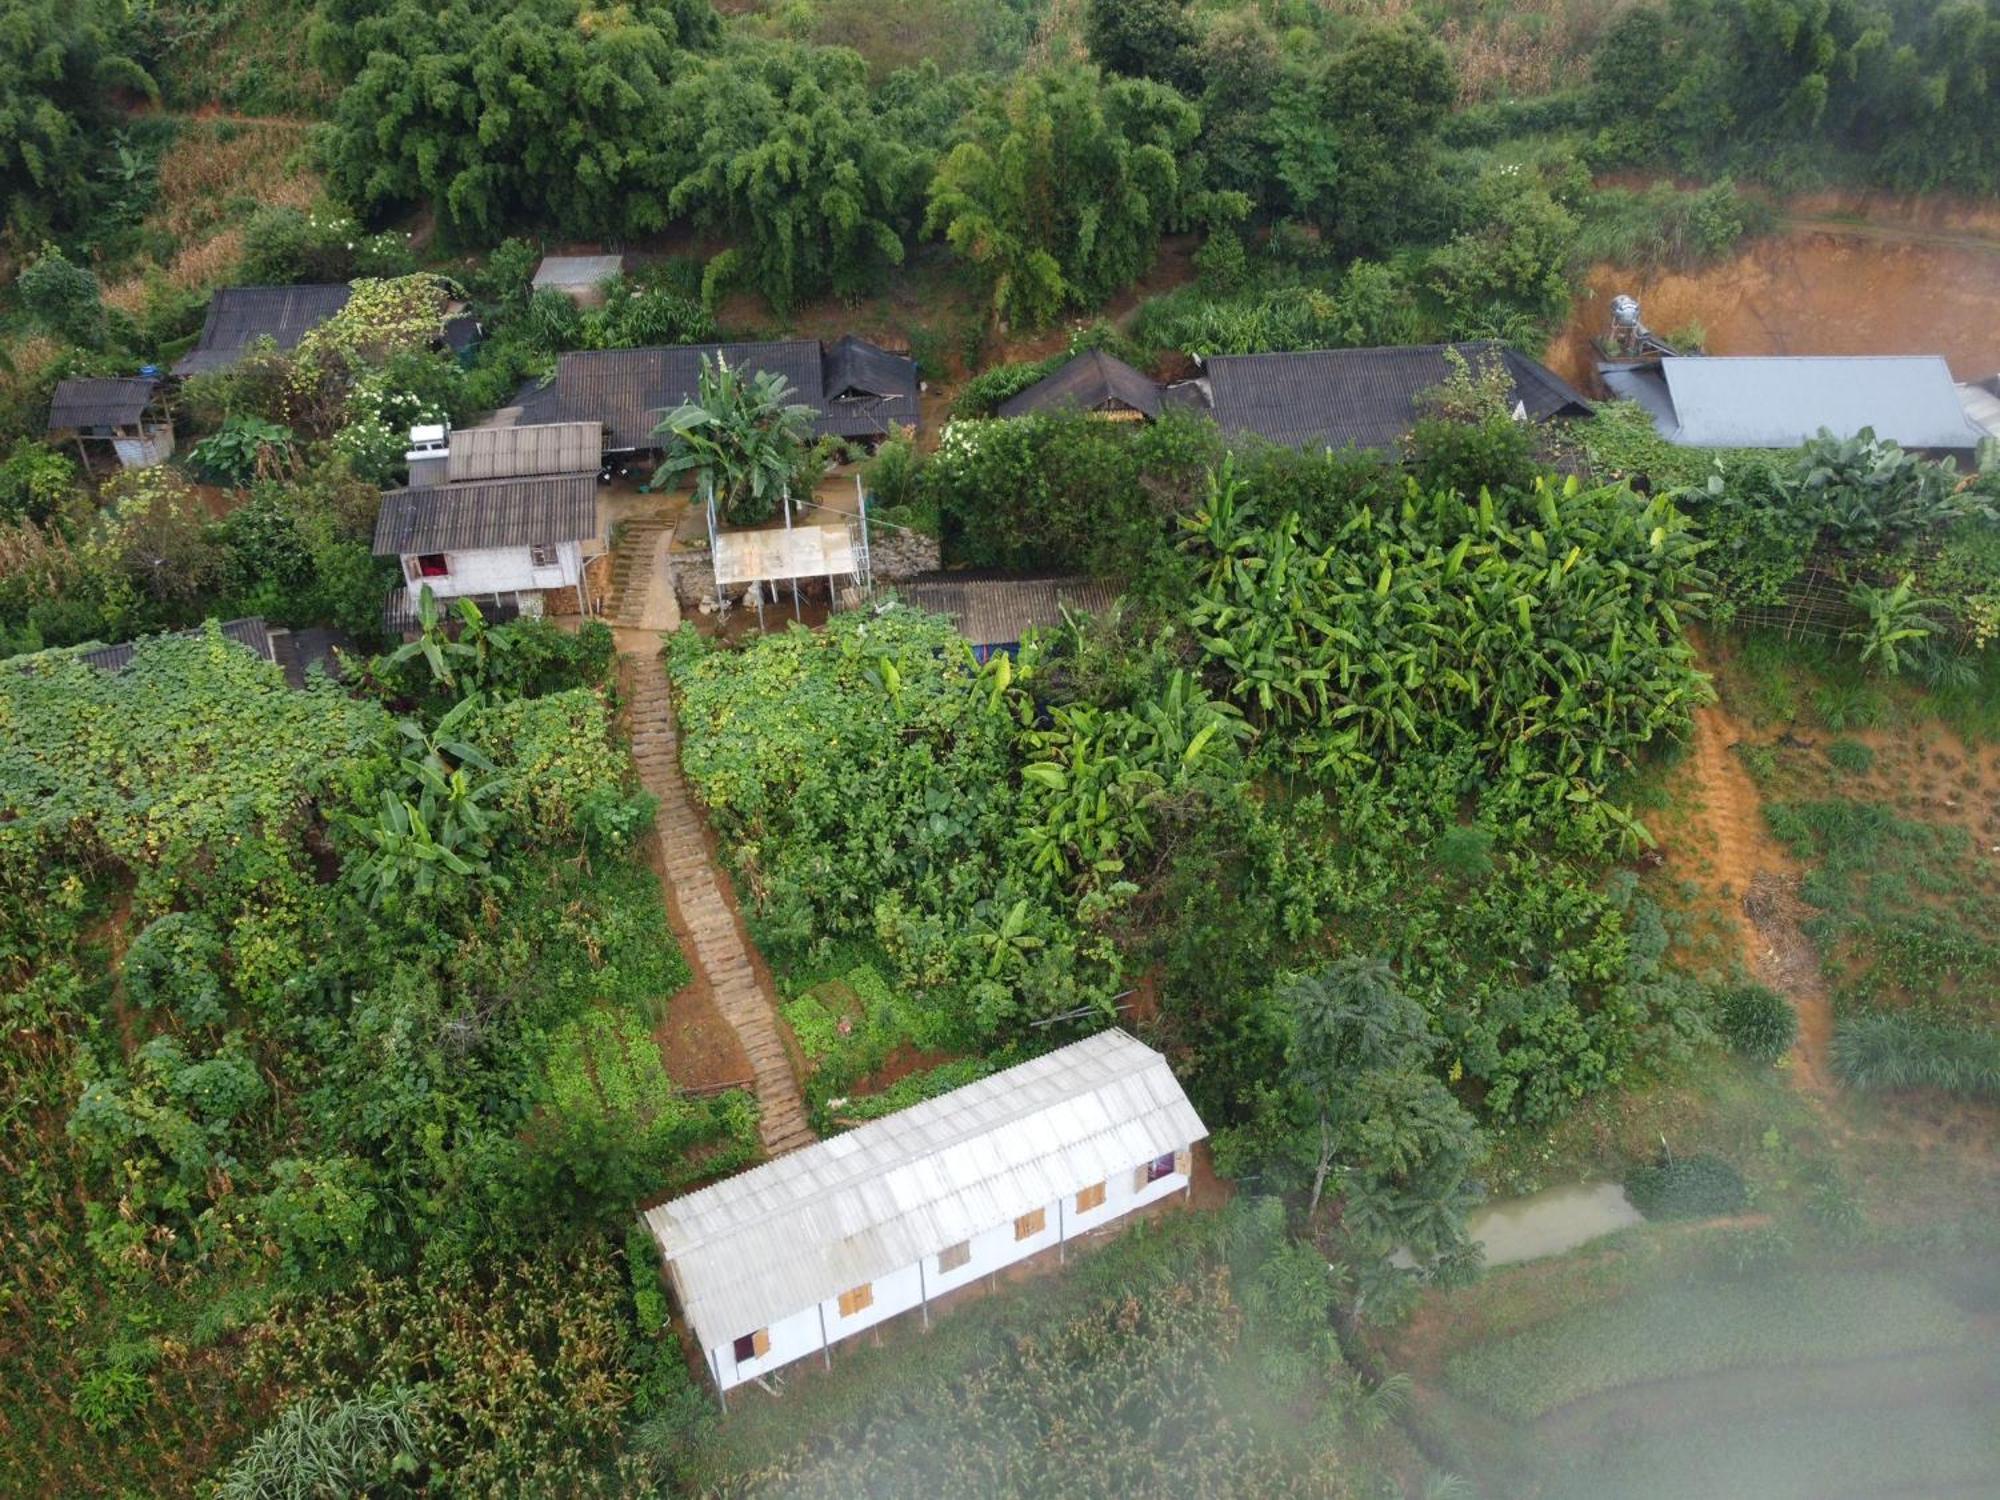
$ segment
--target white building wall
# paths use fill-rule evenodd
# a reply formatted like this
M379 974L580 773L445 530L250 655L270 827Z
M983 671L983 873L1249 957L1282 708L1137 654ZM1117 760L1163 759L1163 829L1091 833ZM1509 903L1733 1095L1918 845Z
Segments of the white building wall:
M555 565L548 567L534 567L532 551L527 547L479 549L446 553L447 576L430 578L421 576L416 555L403 557L404 574L413 592L427 583L438 598L551 589L575 585L580 578L581 550L577 541L557 543Z
M771 1325L768 1330L770 1341L766 1355L739 1363L735 1358L733 1341L708 1351L711 1367L722 1389L726 1390L819 1351L823 1348L818 1306L813 1306Z
M849 1317L841 1317L838 1296L822 1304L828 1338L831 1343L837 1343L901 1313L918 1307L924 1298L918 1268L915 1264L878 1278L871 1283L872 1303Z
M1076 1239L1188 1187L1191 1158L1186 1147L1176 1154L1176 1170L1149 1184L1141 1181L1147 1162L1116 1170L1106 1179L1105 1202L1099 1208L1078 1214L1074 1194L1044 1206L1044 1229L1025 1239L1017 1239L1012 1219L972 1237L966 1264L950 1272L941 1271L937 1254L926 1256L920 1269L914 1264L874 1280L872 1305L847 1318L840 1316L838 1296L771 1325L769 1350L762 1358L736 1362L732 1343L707 1351L712 1372L723 1391L822 1350L822 1314L826 1340L833 1344L881 1323L1066 1240Z

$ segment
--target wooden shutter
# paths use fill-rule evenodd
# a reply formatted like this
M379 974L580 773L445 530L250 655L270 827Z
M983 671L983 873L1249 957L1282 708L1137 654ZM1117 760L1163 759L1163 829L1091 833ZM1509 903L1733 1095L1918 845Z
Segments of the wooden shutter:
M844 1318L854 1316L872 1305L872 1283L865 1283L840 1294L839 1301L839 1313Z
M968 1264L970 1259L970 1246L968 1241L950 1246L938 1254L938 1268L941 1274L954 1271Z
M1083 1189L1076 1196L1076 1211L1080 1214L1089 1212L1101 1207L1106 1200L1106 1183L1100 1182Z
M1040 1234L1044 1231L1046 1223L1046 1209L1038 1208L1017 1218L1014 1222L1014 1236L1017 1241L1022 1241Z

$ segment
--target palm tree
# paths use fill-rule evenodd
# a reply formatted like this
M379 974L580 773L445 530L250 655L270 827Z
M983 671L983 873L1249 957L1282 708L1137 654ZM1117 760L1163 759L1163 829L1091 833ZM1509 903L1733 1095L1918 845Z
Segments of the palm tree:
M1860 644L1862 663L1872 662L1891 676L1899 674L1915 644L1929 638L1937 626L1928 611L1940 601L1920 597L1914 594L1914 577L1906 574L1893 588L1859 584L1849 593L1848 602L1861 613L1865 622L1846 632L1847 638Z
M655 485L693 474L699 491L705 484L714 495L723 519L735 525L753 525L772 516L780 496L805 455L815 410L791 400L795 390L781 374L760 371L747 377L719 357L713 363L704 357L697 399L669 411L654 430L665 439L665 456L652 477Z

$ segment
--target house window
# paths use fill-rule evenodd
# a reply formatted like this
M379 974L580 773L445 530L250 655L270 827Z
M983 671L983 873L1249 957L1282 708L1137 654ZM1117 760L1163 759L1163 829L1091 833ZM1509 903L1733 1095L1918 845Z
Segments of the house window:
M1046 1220L1046 1211L1042 1208L1038 1208L1028 1213L1017 1217L1014 1222L1014 1238L1018 1241L1026 1240L1044 1232Z
M1144 1170L1144 1182L1149 1184L1173 1175L1176 1169L1176 1154L1168 1153L1148 1163Z
M1102 1182L1085 1188L1076 1195L1075 1205L1077 1213L1082 1214L1102 1207L1106 1200L1106 1184Z
M559 561L556 545L551 542L531 545L531 564L537 568L547 568L557 566Z
M937 1259L939 1273L948 1273L961 1268L968 1264L970 1259L970 1244L967 1240L948 1247L939 1253Z
M417 576L421 578L432 578L448 576L449 570L446 555L441 553L419 555L417 559Z
M872 1283L864 1283L840 1294L838 1301L840 1315L844 1318L853 1317L873 1304Z
M735 1359L739 1364L768 1355L770 1347L769 1329L760 1329L752 1333L744 1335L734 1340L733 1349Z

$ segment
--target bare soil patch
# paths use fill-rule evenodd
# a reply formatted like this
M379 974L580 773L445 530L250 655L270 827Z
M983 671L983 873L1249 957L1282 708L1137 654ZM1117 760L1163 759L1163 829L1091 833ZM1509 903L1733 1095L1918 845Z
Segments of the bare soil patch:
M1550 344L1549 363L1569 380L1593 384L1596 338L1607 329L1609 298L1623 291L1639 297L1647 324L1669 338L1698 324L1709 353L1725 355L1943 354L1959 380L1986 378L2000 370L2000 222L1988 211L1949 231L1887 221L1794 220L1795 228L1751 242L1739 254L1702 269L1649 271L1612 265L1592 267L1568 327Z

